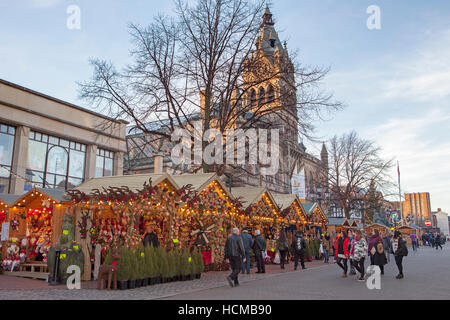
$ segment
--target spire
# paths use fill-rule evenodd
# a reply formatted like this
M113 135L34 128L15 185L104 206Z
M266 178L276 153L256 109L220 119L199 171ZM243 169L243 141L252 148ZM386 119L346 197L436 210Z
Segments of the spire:
M262 22L262 26L267 26L265 25L273 26L274 24L272 17L272 13L271 13L269 8L270 7L266 6L264 13L262 17L263 21Z
M328 165L328 153L325 143L323 143L321 152L320 157L321 155L321 160L324 164Z

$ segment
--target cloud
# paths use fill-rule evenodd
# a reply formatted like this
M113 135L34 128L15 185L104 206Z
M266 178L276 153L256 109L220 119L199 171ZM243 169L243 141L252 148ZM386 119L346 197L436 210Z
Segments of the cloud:
M383 158L395 158L400 161L403 192L430 192L432 209L441 208L450 212L450 199L447 194L450 190L450 67L450 29L430 34L428 39L417 39L418 46L408 50L396 51L396 55L385 55L362 66L356 66L352 71L334 72L328 80L329 87L334 89L337 97L344 97L350 107L338 116L339 121L325 130L334 134L338 130L346 132L353 128L359 131L361 136L375 141L382 148ZM396 177L395 167L392 171L392 176Z

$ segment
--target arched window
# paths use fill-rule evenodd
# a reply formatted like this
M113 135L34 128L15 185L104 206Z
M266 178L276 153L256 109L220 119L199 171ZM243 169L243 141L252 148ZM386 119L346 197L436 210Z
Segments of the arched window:
M256 105L256 92L253 88L253 90L251 90L250 97L250 106L253 107Z
M274 100L274 89L272 85L269 85L269 86L267 94L267 101L269 102L273 102Z
M263 105L266 101L265 100L265 92L264 88L260 88L259 92L258 103L259 106Z

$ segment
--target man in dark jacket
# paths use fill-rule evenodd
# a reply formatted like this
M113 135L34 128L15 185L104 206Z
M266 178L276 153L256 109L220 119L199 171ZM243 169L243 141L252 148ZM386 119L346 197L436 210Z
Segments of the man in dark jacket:
M307 245L305 240L301 231L298 231L292 242L292 246L294 250L294 256L295 262L294 269L297 270L299 257L300 259L302 269L306 269L304 262L304 253Z
M249 273L250 275L250 251L253 246L254 241L253 240L252 236L248 233L248 229L244 228L241 236L245 251L245 262L242 262L242 271L243 275L246 271L248 275Z
M231 287L235 286L239 286L238 275L241 269L241 263L246 261L245 255L245 251L242 239L239 234L239 228L233 228L231 237L230 235L228 238L225 245L225 258L227 263L229 263L232 270L232 272L227 278L228 282Z
M265 266L263 254L265 252L266 248L266 243L265 239L261 236L260 231L261 230L256 230L255 233L256 237L253 245L253 249L254 251L257 264L257 269L259 270L255 273L265 273Z
M146 233L143 240L143 244L144 246L148 246L150 243L155 248L159 247L159 241L157 236L156 233L154 233L153 227L150 225L148 225L146 231Z

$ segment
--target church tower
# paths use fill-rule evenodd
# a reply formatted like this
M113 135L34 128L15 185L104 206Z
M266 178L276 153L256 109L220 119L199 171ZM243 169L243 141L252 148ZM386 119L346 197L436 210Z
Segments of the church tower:
M298 145L298 127L297 102L295 88L294 68L288 54L286 43L282 44L276 31L272 13L268 7L266 7L263 15L260 29L260 33L256 40L255 49L250 59L249 68L244 72L243 76L244 82L247 86L247 104L260 110L263 108L269 108L275 111L270 113L270 122L281 127L280 138L293 144Z

